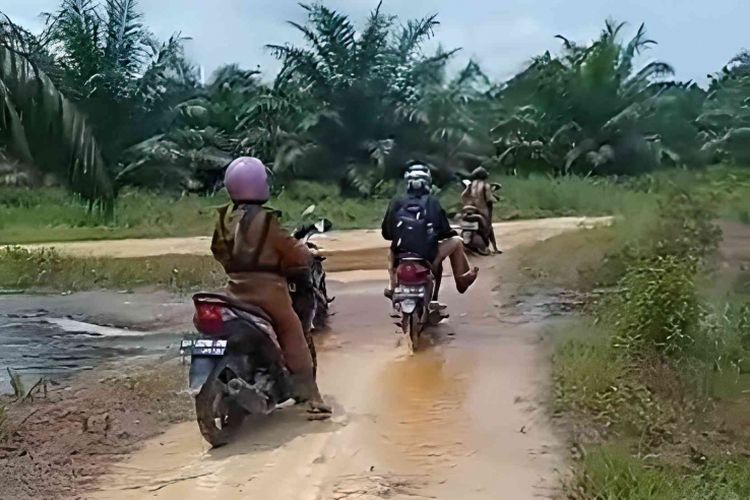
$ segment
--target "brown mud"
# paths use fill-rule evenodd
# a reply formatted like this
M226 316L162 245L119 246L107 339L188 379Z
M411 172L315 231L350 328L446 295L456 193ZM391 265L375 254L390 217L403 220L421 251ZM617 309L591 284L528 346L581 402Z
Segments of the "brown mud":
M548 359L539 337L544 315L527 313L509 298L516 288L513 278L523 246L605 220L568 218L500 224L497 237L507 254L478 261L481 277L470 293L459 297L445 278L443 298L453 317L427 334L419 353L407 356L382 294L385 275L373 257L386 251L376 233L330 234L322 243L329 255L347 255L346 272L331 272L329 290L337 296L330 331L318 336L321 388L336 410L330 422L309 422L295 408L280 410L267 418L247 422L233 444L211 451L199 434L187 396L180 393L185 373L175 365L161 377L137 377L137 384L88 372L40 403L12 406L12 412L32 411L33 415L13 414L8 422L23 422L23 427L14 428L13 443L0 456L0 498L227 498L312 499L526 499L551 497L556 493L563 454L541 403L546 398ZM186 308L178 307L173 297L108 294L108 298L87 294L64 297L26 297L20 307L35 309L35 301L44 301L44 309L61 313L81 307L89 317L159 331L185 325ZM129 248L122 242L92 242L107 248ZM124 316L116 305L124 301L135 304ZM124 251L141 255L155 247L147 246ZM134 388L146 386L150 399ZM350 244L355 257L345 252Z

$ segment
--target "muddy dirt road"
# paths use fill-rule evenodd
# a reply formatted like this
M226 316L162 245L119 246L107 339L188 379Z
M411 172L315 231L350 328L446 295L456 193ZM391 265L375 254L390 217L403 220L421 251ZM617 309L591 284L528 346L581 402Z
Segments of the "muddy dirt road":
M539 339L542 327L538 315L526 315L503 303L513 284L496 287L513 265L513 254L481 260L481 279L469 295L459 296L447 288L443 298L453 317L431 332L416 357L406 356L404 346L397 346L397 328L388 317L388 303L382 298L383 272L354 272L331 275L331 288L337 296L331 331L319 337L320 385L336 412L331 422L307 422L295 408L281 410L268 418L248 422L232 444L213 451L202 440L194 422L177 425L150 442L103 477L93 498L110 499L160 498L185 500L190 499L259 498L291 500L375 499L499 499L520 500L551 497L555 493L562 454L541 406L547 377L547 358ZM499 239L507 250L577 228L580 221L556 220L517 232L503 231Z

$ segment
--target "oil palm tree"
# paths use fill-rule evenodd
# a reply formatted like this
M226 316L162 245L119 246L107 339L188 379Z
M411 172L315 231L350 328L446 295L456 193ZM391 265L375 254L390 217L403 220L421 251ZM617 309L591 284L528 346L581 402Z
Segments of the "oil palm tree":
M672 67L663 62L651 62L640 68L635 67L636 57L656 43L647 37L645 27L641 25L634 36L625 43L620 38L625 24L608 20L598 39L587 46L578 45L559 35L564 45L561 57L554 57L548 54L534 60L528 69L509 82L506 96L501 92L500 98L510 111L495 130L501 157L521 156L517 160L532 154L551 162L550 168L562 172L624 173L654 167L665 155L675 160L675 155L644 127L665 89L673 85L663 79L673 74ZM526 99L523 105L517 104L519 97Z
M173 121L172 107L195 93L198 83L197 71L184 59L182 37L175 35L165 42L160 42L151 35L143 24L136 0L63 0L55 13L47 15L47 35L61 73L60 82L63 91L87 114L102 147L105 158L116 174L123 150L161 131Z
M101 151L86 117L76 106L61 93L49 77L34 61L39 54L33 51L39 48L33 39L20 40L19 35L20 31L8 19L0 28L0 149L4 150L6 155L22 164L22 170L37 183L44 174L51 174L92 205L107 211L111 209L114 195L111 181L102 158Z
M302 117L297 127L285 134L276 154L274 168L281 175L293 174L339 180L343 186L367 195L383 178L395 173L404 159L430 152L410 150L416 141L410 140L421 124L419 119L412 120L423 103L427 86L437 81L446 62L455 51L439 51L431 56L422 51L425 42L431 38L438 23L435 16L409 21L403 26L397 26L395 17L382 13L380 4L371 14L363 29L359 33L347 16L319 4L302 6L307 12L306 24L290 23L305 39L305 46L273 45L268 48L284 63L276 83L277 87L288 86L290 82L303 93ZM422 131L424 137L429 137L429 131Z

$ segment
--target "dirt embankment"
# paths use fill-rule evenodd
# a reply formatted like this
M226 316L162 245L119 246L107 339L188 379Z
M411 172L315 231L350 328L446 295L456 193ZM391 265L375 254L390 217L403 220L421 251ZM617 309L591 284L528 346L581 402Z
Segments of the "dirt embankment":
M12 402L7 398L6 419L0 428L0 499L42 498L46 499L78 497L82 492L92 488L102 471L134 450L144 441L160 433L170 425L184 421L191 416L191 402L183 395L184 367L174 360L165 363L134 364L125 369L100 369L80 376L70 384L38 388L26 402Z

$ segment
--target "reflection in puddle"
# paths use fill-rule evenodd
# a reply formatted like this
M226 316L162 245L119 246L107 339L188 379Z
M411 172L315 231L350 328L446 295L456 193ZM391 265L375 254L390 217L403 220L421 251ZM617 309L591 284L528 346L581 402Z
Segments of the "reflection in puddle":
M414 467L431 469L436 466L451 466L456 456L465 456L468 450L458 436L466 435L466 429L472 424L464 406L467 397L469 381L473 368L472 357L466 353L452 352L450 357L440 348L425 350L414 356L395 361L389 364L382 377L383 399L383 413L379 420L382 425L381 435L384 440L384 451L388 458L400 461L405 460Z

